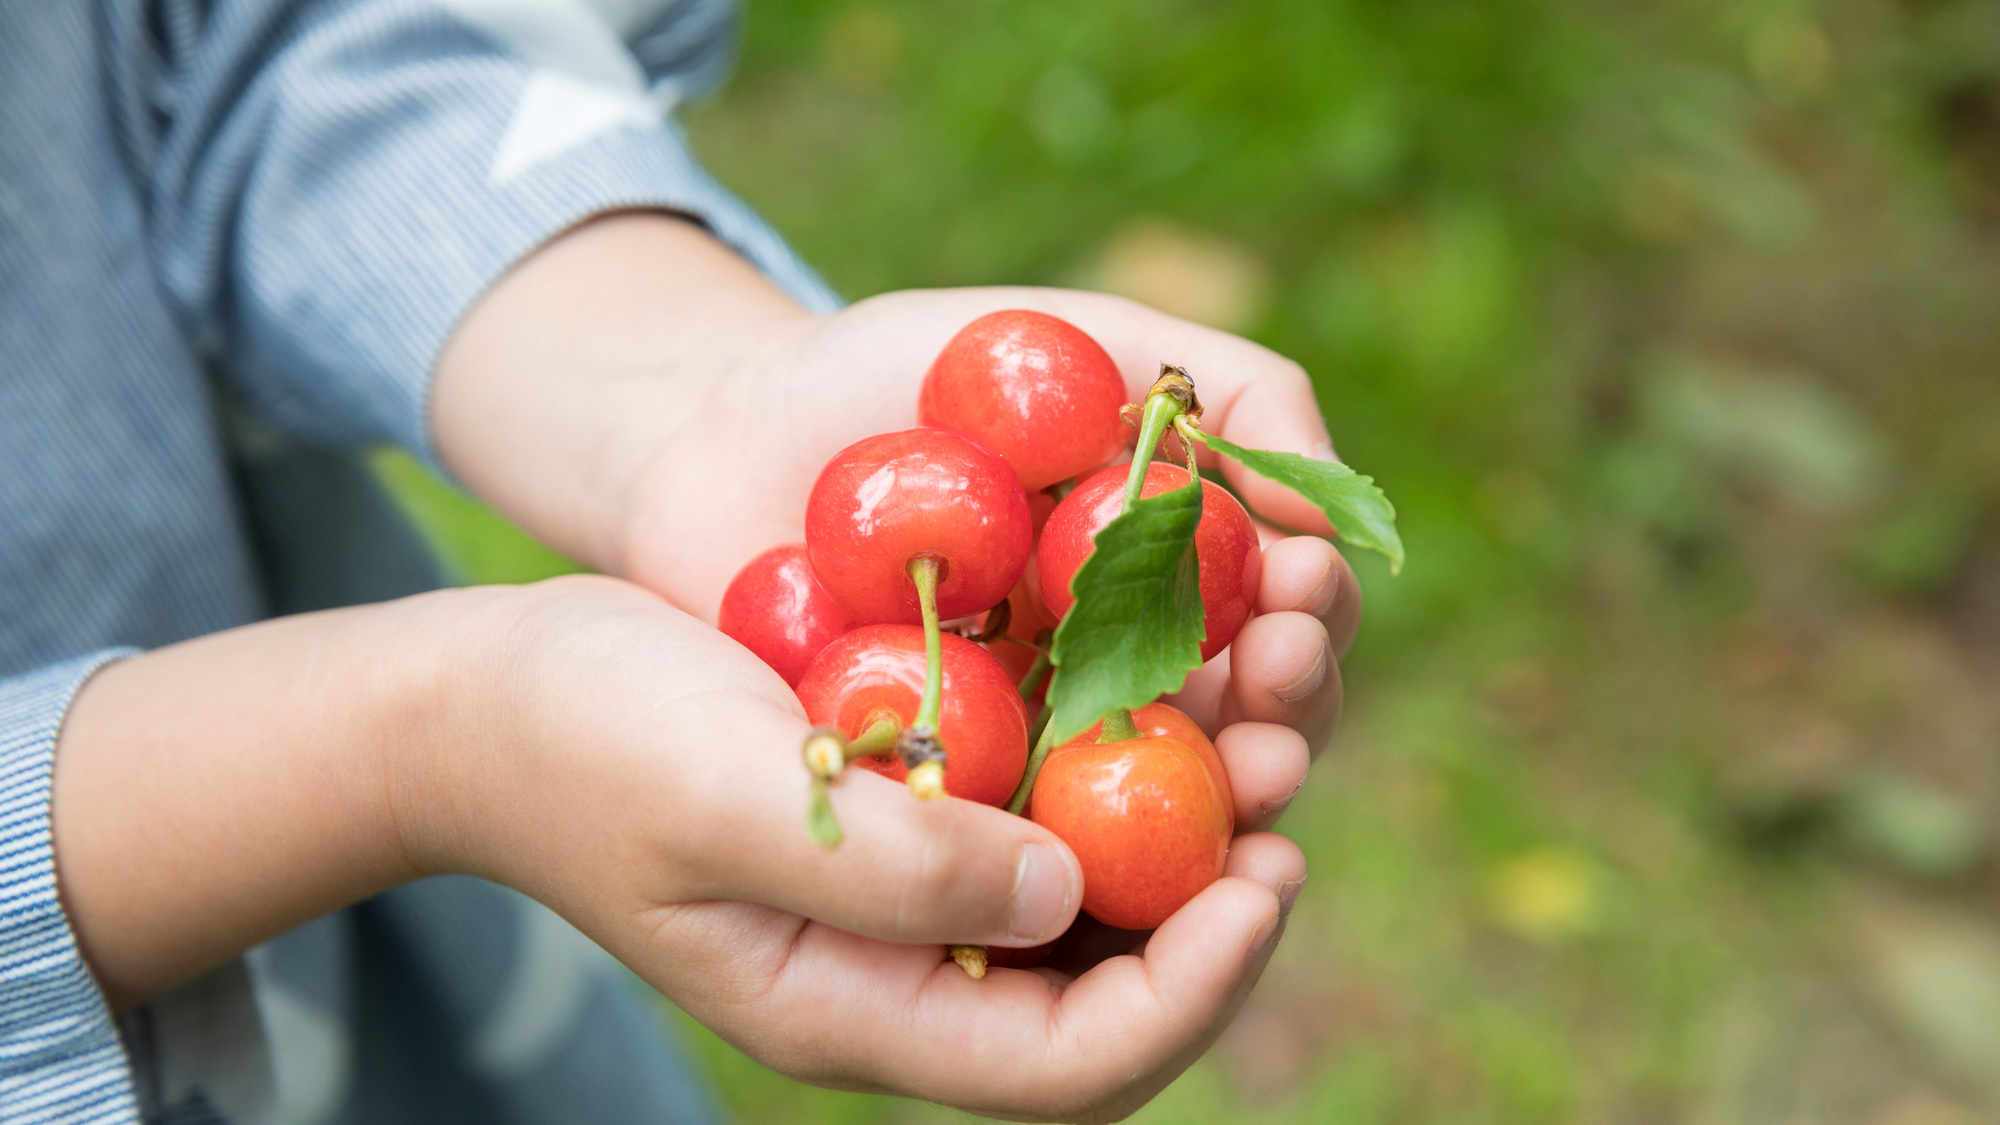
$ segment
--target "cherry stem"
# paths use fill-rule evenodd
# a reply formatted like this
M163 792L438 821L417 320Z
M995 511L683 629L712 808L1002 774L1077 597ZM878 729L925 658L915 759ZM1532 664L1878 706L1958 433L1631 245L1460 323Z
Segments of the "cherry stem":
M857 737L847 742L842 754L847 762L858 758L886 754L894 749L901 733L901 724L893 715L882 714L875 717Z
M1154 457L1156 448L1169 427L1184 412L1184 407L1173 395L1156 390L1146 400L1133 461L1128 474L1121 511L1128 510L1141 498L1149 466Z
M1020 816L1027 803L1040 770L1052 747L1053 724L1044 722L1019 784L1006 807L1007 811Z
M936 602L936 591L941 569L940 559L928 554L913 557L908 564L908 572L916 588L922 615L926 653L926 678L919 708L913 725L936 732L941 706L942 680L942 647L940 622Z
M1100 736L1095 740L1100 744L1129 740L1141 737L1130 710L1123 708L1115 708L1103 718Z
M1174 431L1181 439L1189 473L1191 477L1199 475L1196 453L1197 442L1206 445L1198 420L1184 414L1175 418L1173 422Z
M1038 649L1036 657L1018 685L1019 691L1024 700L1030 699L1034 693L1048 677L1052 670L1053 665L1047 652Z

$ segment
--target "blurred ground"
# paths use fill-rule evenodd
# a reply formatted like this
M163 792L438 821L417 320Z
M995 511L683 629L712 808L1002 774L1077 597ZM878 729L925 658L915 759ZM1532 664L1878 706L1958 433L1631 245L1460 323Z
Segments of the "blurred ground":
M2000 103L2000 5L1963 0L1601 3L1578 0L952 1L925 3L752 3L742 73L721 99L688 115L697 150L851 297L907 286L1024 282L1101 286L1252 335L1312 369L1339 449L1398 500L1411 563L1398 580L1360 558L1369 618L1348 667L1348 722L1282 827L1306 847L1314 872L1273 970L1218 1050L1135 1120L1150 1122L1737 1122L1943 1125L2000 1120ZM727 1101L745 1122L933 1122L958 1114L796 1086L697 1034ZM561 565L391 464L469 576L516 581Z

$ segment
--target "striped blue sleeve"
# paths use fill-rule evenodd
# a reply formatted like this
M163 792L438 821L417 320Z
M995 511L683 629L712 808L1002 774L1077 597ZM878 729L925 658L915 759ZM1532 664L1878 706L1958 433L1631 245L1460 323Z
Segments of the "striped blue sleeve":
M103 997L83 961L58 898L52 844L50 805L55 740L65 711L78 688L100 666L130 650L108 650L0 681L0 1120L15 1125L45 1125L136 1121L137 1110L127 1062Z
M477 0L160 0L157 74L126 65L127 83L146 87L158 127L135 142L149 199L148 230L163 282L194 338L255 410L292 432L341 444L391 440L428 456L427 390L434 359L463 311L510 265L562 230L598 213L627 208L669 208L702 222L812 308L829 309L837 300L772 230L696 165L669 114L679 99L712 83L727 64L734 6L709 0L641 0L615 5L530 0L501 4Z

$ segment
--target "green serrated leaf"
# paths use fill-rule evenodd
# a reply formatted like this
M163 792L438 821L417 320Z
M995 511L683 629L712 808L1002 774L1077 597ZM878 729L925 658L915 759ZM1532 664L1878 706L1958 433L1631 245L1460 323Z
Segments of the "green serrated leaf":
M1115 708L1137 708L1181 687L1189 671L1199 666L1205 631L1194 536L1201 514L1202 489L1198 479L1184 486L1137 502L1097 534L1094 551L1074 575L1070 587L1076 599L1055 634L1050 655L1057 668L1047 693L1056 745L1074 736Z
M1323 511L1343 542L1377 551L1389 560L1393 574L1399 572L1404 561L1404 549L1396 528L1394 507L1373 479L1338 462L1313 459L1291 453L1247 449L1199 430L1195 431L1209 447L1236 460L1262 476L1292 488Z

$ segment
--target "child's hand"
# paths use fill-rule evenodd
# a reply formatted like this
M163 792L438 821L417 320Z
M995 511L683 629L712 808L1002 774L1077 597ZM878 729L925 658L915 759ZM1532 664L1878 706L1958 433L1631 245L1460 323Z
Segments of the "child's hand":
M986 312L1013 307L1035 307L1073 321L1101 342L1121 365L1132 401L1142 400L1163 359L1185 365L1196 378L1208 428L1239 444L1331 457L1333 453L1307 378L1297 365L1240 338L1187 323L1130 301L1093 293L1035 289L969 289L896 293L871 299L833 316L790 325L687 405L700 424L663 444L640 473L625 524L623 573L710 619L736 568L767 546L800 539L806 496L821 465L836 451L865 436L915 426L918 389L931 360L958 328ZM1341 710L1339 664L1359 625L1362 598L1353 574L1336 549L1322 539L1268 535L1258 611L1226 653L1196 673L1176 703L1212 732L1239 720L1292 727L1305 738L1283 737L1275 729L1236 734L1223 749L1245 751L1247 825L1264 827L1275 817L1267 802L1284 800L1304 777L1305 749L1323 747ZM1223 468L1257 513L1313 532L1326 530L1325 518L1301 497L1228 461ZM1251 754L1253 743L1272 752Z
M805 315L737 256L693 224L654 213L602 218L568 233L523 263L473 308L440 359L432 420L445 461L477 492L542 538L595 567L634 580L711 622L734 571L763 548L800 538L810 484L830 455L865 436L915 426L918 389L932 359L957 329L986 312L1013 307L1039 308L1072 321L1102 343L1122 368L1132 400L1140 400L1165 360L1185 365L1197 381L1208 429L1240 445L1332 457L1308 378L1297 365L1248 341L1103 294L1041 289L971 289L895 293L862 302L828 318ZM1236 751L1259 758L1253 782L1240 790L1257 810L1284 799L1304 776L1305 749L1323 747L1340 711L1338 660L1359 627L1361 593L1340 554L1322 541L1273 539L1268 546L1258 612L1224 656L1192 676L1179 704L1212 731L1238 719L1276 725L1229 740ZM1303 531L1327 530L1320 513L1290 491L1228 462L1223 470L1257 513ZM1265 810L1244 823L1268 822Z
M1135 1107L1192 1062L1223 1027L1262 969L1305 870L1297 848L1268 832L1237 839L1227 872L1159 930L1140 957L1113 958L1073 981L1055 974L996 971L975 982L946 958L942 943L1033 945L1056 937L1074 919L1082 888L1074 856L1034 822L965 801L916 802L902 786L858 769L832 787L847 841L830 852L809 843L804 823L808 783L799 748L808 726L783 682L741 647L652 594L613 578L570 578L532 586L445 591L392 603L279 619L156 650L106 667L77 693L57 742L53 822L63 901L83 953L115 1008L142 1002L301 922L413 878L472 872L522 889L557 910L707 1025L775 1068L822 1084L901 1092L996 1114L1044 1119L1116 1116Z
M554 907L702 1022L774 1068L820 1084L909 1094L989 1114L1047 1119L1115 1117L1137 1107L1200 1055L1233 1014L1265 964L1305 870L1296 846L1268 832L1238 838L1226 874L1153 934L1141 957L1111 959L1073 981L1054 973L996 971L974 982L945 957L941 943L1031 945L1054 938L1074 919L1082 887L1073 856L1044 828L996 809L957 800L916 802L900 784L854 769L832 788L847 841L832 851L811 845L804 828L807 777L797 750L808 725L782 681L741 648L651 595L607 578L548 583L502 630L511 638L491 698L471 700L469 711L496 714L508 735L445 765L448 816L422 819L407 833L424 866L471 869L522 888Z

